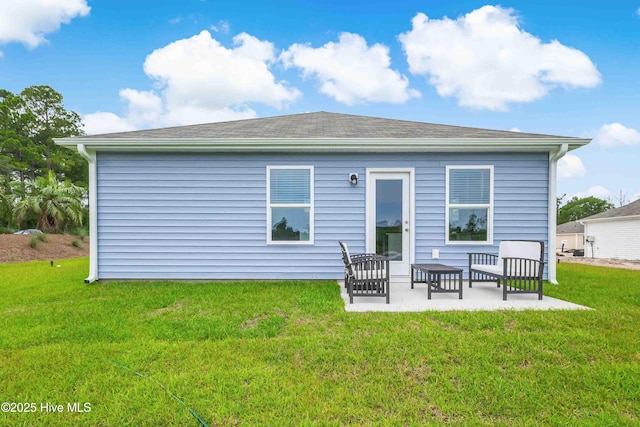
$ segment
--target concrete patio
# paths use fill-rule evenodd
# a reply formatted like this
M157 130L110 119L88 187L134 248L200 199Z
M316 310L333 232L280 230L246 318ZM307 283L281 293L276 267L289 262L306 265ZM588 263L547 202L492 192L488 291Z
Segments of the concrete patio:
M473 288L468 288L468 282L463 282L463 300L458 299L458 293L432 294L432 300L427 299L427 284L417 283L412 290L409 282L393 280L390 287L390 304L385 304L385 298L377 297L354 297L354 304L349 304L349 297L342 281L338 281L341 291L341 295L345 303L345 310L349 312L412 312L435 311L484 311L507 310L584 310L590 308L569 302L546 296L541 300L534 294L514 295L510 294L507 301L503 300L501 288L497 288L494 283L475 283Z

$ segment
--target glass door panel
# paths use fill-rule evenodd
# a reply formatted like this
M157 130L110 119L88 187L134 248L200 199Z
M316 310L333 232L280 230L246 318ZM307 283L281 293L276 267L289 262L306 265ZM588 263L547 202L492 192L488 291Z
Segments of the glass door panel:
M403 222L403 181L400 179L378 179L375 181L376 185L376 254L387 256L392 260L397 261L403 261L403 246L402 242L403 236L402 232Z

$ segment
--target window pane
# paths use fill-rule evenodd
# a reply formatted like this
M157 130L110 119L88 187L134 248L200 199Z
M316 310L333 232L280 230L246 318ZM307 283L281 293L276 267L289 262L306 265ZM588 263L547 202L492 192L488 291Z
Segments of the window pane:
M449 208L449 241L487 241L488 213L488 208Z
M309 241L310 225L310 208L272 208L272 241Z
M310 169L270 169L270 202L275 204L302 203L310 203Z
M449 169L449 203L456 204L490 204L490 169Z

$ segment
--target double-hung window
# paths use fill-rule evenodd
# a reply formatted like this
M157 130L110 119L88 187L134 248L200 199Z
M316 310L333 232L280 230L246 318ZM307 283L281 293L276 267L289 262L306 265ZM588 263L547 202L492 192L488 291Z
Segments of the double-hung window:
M446 166L446 220L447 226L446 243L483 243L492 244L493 238L493 166L456 166Z
M313 207L314 181L314 171L313 166L267 166L267 244L313 244L314 234L314 211Z

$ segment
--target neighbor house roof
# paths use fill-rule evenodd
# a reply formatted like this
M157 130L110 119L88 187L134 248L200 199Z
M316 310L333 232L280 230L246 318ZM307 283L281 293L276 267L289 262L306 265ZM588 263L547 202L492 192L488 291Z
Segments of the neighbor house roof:
M636 216L640 216L640 199L633 202L618 208L608 210L604 212L587 217L581 220L582 221L600 220L603 219L618 218Z
M569 222L562 224L558 225L556 229L556 234L572 234L576 233L578 234L584 232L584 225L579 223L578 221Z
M589 139L465 127L325 112L315 112L271 117L115 133L56 139L56 144L71 147L81 144L98 150L147 149L161 150L165 147L172 148L210 149L224 151L410 151L434 150L449 151L464 151L474 148L482 150L505 151L514 149L548 151L566 143L570 150L589 143Z

